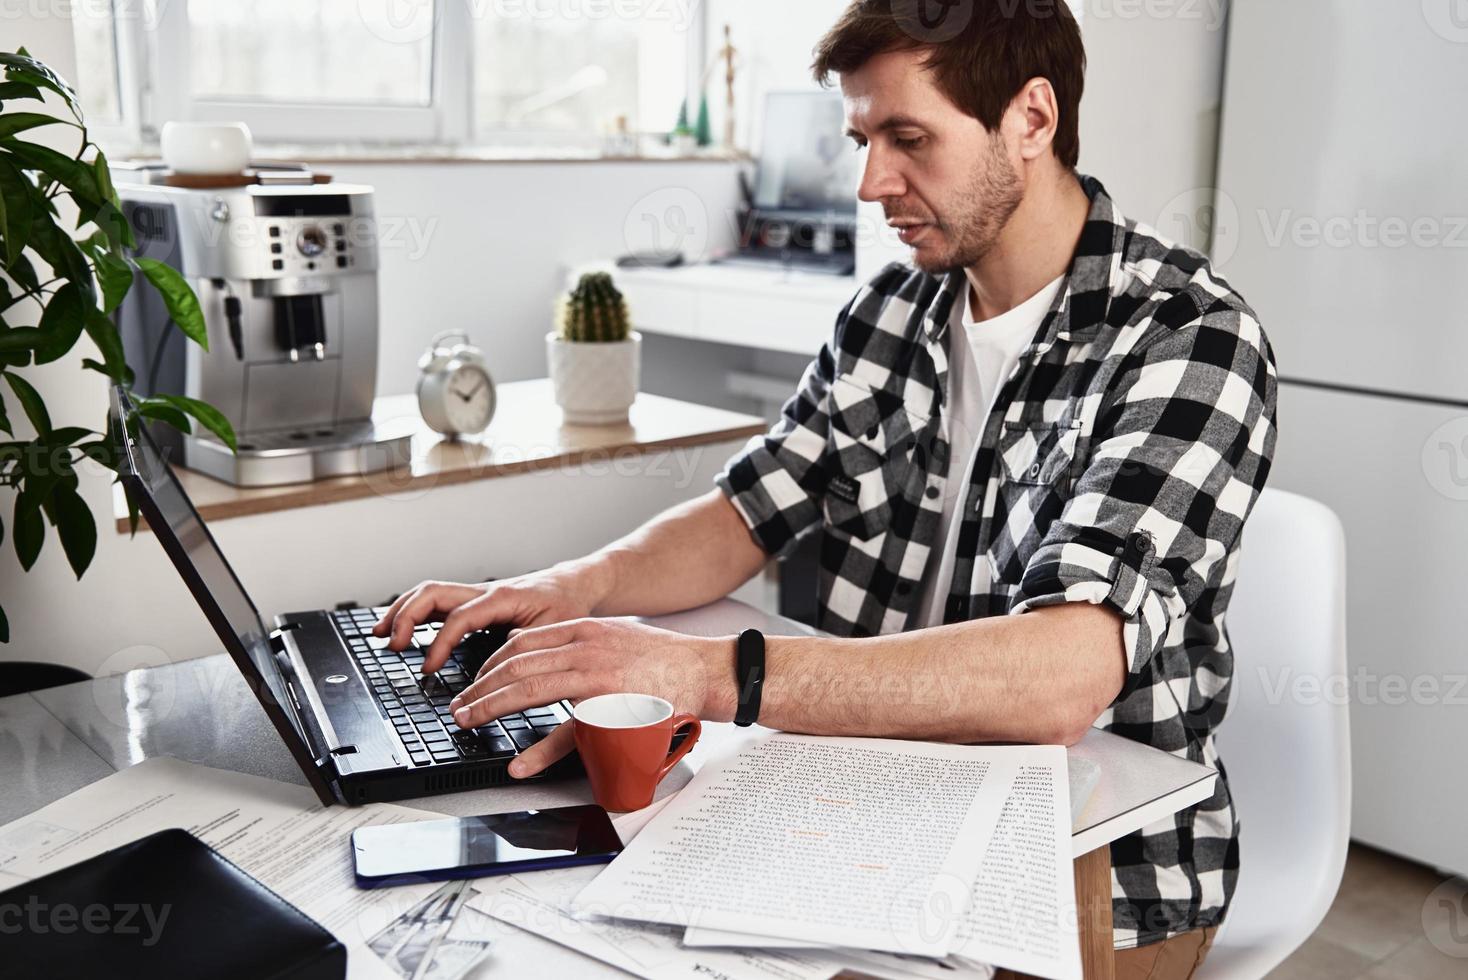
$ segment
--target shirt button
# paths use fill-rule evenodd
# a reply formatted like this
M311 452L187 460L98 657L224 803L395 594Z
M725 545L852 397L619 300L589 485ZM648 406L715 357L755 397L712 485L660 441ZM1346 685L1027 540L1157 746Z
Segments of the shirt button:
M906 597L911 591L911 585L906 582L900 582L896 587L896 594L900 597Z
M925 490L926 496L930 499L938 498L940 492L937 486L930 486Z
M1031 466L1029 470L1029 475L1032 477L1038 477L1041 469L1040 465L1037 463Z
M873 426L867 430L866 435L868 439L876 439L880 431L878 426Z

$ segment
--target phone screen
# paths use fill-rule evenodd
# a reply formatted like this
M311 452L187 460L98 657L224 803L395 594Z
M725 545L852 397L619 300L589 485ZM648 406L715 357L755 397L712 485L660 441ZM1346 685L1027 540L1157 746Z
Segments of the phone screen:
M360 827L353 832L352 841L357 879L365 886L413 881L452 879L510 873L515 871L608 862L621 851L621 842L604 809L594 804L471 817Z

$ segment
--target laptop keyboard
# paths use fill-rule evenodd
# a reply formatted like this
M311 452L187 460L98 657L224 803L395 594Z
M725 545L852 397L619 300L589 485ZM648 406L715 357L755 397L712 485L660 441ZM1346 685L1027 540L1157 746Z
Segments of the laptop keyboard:
M424 655L438 632L431 623L417 627L411 645L399 653L387 649L388 639L373 636L371 630L386 608L342 610L331 614L375 696L403 742L413 766L508 758L539 741L571 716L565 702L511 714L469 731L460 729L447 708L452 698L471 683L479 665L466 663L462 644L436 674L425 678L420 674Z

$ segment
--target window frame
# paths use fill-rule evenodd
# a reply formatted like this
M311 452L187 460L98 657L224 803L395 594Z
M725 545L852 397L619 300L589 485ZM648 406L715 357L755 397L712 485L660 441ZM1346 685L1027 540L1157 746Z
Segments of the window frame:
M197 99L190 94L190 47L186 0L145 5L144 0L113 0L121 123L94 126L96 136L109 144L133 150L156 145L162 124L168 120L245 122L257 143L369 145L375 143L432 143L466 147L565 149L579 156L599 142L600 133L524 133L505 131L474 135L474 42L472 0L434 0L438 8L432 35L430 102L425 106L294 104L262 101ZM684 88L691 105L700 82L707 43L707 6L700 2L690 6Z

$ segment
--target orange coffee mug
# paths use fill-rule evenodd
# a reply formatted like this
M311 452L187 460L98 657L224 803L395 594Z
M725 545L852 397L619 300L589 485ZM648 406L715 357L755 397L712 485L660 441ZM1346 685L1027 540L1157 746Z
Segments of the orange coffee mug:
M577 704L573 711L573 736L597 803L610 812L626 812L640 809L651 804L657 786L682 757L692 749L701 734L700 719L689 713L675 713L669 701L651 695L622 693L591 697ZM669 751L676 730L688 727L688 736L676 751Z

